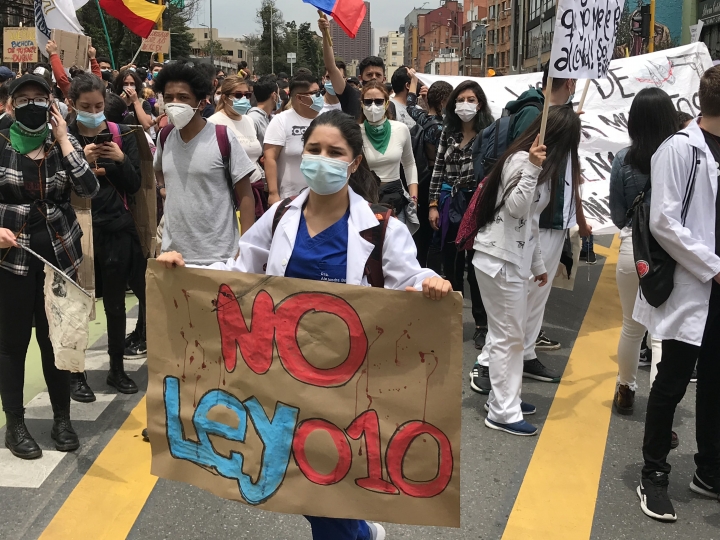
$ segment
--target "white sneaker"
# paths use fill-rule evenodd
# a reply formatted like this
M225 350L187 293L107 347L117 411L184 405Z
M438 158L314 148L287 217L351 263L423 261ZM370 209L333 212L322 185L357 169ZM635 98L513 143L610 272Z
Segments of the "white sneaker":
M367 522L369 528L371 533L372 540L385 540L386 536L386 532L384 528L381 524L372 522Z

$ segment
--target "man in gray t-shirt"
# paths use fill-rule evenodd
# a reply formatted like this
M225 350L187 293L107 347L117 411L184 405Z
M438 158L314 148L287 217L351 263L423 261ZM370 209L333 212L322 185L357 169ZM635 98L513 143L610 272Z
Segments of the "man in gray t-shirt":
M187 264L209 265L235 256L238 249L239 233L231 195L225 173L214 124L207 123L200 132L187 143L182 140L179 129L173 129L162 146L158 145L155 156L154 167L156 171L162 171L166 186L165 217L162 244L162 252L176 251L182 254ZM234 186L254 172L255 167L232 131L227 130L230 147L229 169Z

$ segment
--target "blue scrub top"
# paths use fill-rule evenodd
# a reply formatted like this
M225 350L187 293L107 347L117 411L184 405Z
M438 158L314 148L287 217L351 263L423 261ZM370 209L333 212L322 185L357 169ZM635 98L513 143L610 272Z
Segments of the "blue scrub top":
M344 216L334 224L312 238L309 235L304 214L302 212L293 251L285 272L285 277L289 277L346 284L347 267L348 225L349 209Z

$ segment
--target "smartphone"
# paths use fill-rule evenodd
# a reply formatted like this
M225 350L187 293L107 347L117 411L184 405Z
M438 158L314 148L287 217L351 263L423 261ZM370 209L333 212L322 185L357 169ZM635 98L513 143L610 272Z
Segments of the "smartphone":
M101 133L96 136L95 140L95 144L98 145L105 143L113 142L112 141L114 136L110 133Z

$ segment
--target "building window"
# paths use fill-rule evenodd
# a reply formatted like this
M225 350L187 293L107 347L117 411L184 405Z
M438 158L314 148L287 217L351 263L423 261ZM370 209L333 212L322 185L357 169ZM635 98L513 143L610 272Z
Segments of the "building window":
M494 67L494 55L490 54L487 57L487 66L490 67Z
M505 43L505 27L502 27L501 30L501 38L500 43Z
M243 57L243 51L241 50L236 51L238 52L238 58L242 59Z
M506 54L507 53L503 52L501 54L500 66L504 67L506 64Z
M204 39L208 39L208 34L206 31L204 34Z
M495 16L495 5L491 5L489 8L489 10L488 14L489 18L494 18ZM536 0L538 1L540 0Z

